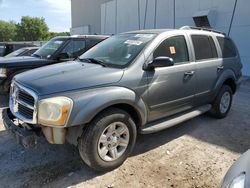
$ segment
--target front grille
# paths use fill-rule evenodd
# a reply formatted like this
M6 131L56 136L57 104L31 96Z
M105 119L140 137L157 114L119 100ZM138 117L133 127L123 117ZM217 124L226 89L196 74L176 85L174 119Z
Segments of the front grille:
M28 119L33 119L33 112L35 111L21 104L18 104L18 112L23 116Z
M18 93L18 98L19 100L24 102L32 106L34 106L35 101L33 97L29 94L21 90L19 90Z
M12 112L17 118L26 123L35 124L36 124L36 102L37 98L35 93L29 89L26 88L14 82L11 84L10 103L10 108Z

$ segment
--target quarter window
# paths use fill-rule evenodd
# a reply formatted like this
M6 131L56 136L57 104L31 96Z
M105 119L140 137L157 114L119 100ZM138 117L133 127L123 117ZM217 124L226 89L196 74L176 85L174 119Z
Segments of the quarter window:
M219 43L222 53L222 56L223 58L234 57L237 55L235 46L231 40L232 39L221 37L217 37L217 39Z
M204 35L193 35L191 36L194 47L195 52L195 56L196 60L202 60L214 58L218 57L218 56L214 42L212 38L212 37Z
M154 58L163 56L172 58L174 61L174 63L178 63L185 62L189 61L189 57L188 52L186 41L184 36L176 36L167 39L159 45L159 46L155 51L153 55Z

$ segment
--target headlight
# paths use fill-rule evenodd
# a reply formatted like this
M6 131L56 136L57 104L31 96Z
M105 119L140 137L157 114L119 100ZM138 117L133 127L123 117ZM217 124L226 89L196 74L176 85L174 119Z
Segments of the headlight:
M226 187L228 188L244 188L245 186L245 173L241 173L240 175L233 179L231 183Z
M38 106L38 120L39 124L50 126L64 126L68 118L71 111L73 105L73 101L70 99L66 97L57 97L53 98L50 98L39 101Z
M8 70L4 68L0 68L0 77L7 77L6 73L7 71Z

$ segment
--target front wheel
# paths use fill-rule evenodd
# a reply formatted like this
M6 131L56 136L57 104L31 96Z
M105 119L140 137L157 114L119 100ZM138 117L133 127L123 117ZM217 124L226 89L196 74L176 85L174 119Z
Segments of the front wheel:
M227 85L223 85L213 104L212 108L210 112L211 115L215 117L220 119L226 117L231 108L233 96L231 87Z
M81 157L86 164L92 168L99 171L109 171L114 169L120 166L126 159L132 151L136 140L136 126L133 120L130 115L126 112L122 110L115 108L111 108L97 116L88 126L80 138L79 141L78 147Z

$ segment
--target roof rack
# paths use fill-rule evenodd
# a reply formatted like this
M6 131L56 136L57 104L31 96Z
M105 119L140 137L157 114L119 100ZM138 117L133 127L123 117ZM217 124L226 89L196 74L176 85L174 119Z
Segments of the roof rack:
M226 35L226 33L219 31L208 28L202 27L187 26L184 26L179 29L181 30L188 30L189 29L200 30L213 32L221 34Z

